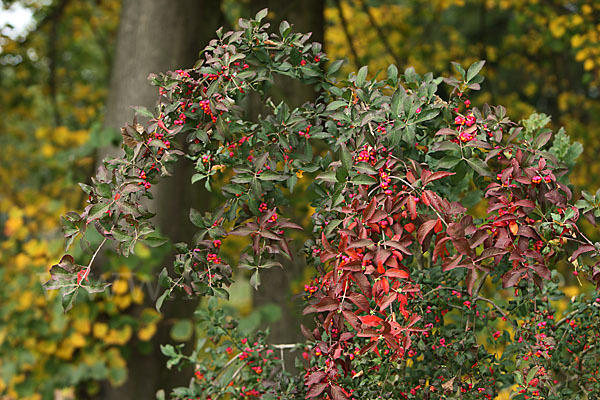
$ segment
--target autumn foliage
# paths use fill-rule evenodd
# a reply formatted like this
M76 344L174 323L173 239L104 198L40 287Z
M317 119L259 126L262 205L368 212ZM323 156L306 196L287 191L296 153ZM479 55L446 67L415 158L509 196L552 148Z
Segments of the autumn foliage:
M154 246L165 243L155 231L143 198L152 197L151 187L172 170L173 163L191 159L197 169L191 183L202 182L208 190L219 189L224 200L220 208L205 214L190 210L190 220L199 230L189 243L174 244L177 254L172 277L164 270L158 278L166 288L157 301L157 309L173 294L212 297L208 311L199 314L211 340L201 341L191 356L170 345L163 348L171 366L192 364L197 370L188 387L175 389L173 398L216 399L228 392L242 398L327 398L332 399L439 398L444 396L481 399L512 391L519 398L559 398L599 392L596 340L598 308L595 296L574 298L567 310L558 310L554 301L563 297L557 276L566 264L577 276L598 283L600 268L587 258L596 256L600 248L579 230L581 215L595 224L598 198L588 194L574 204L568 178L569 139L563 131L553 135L535 116L517 123L510 120L504 107L472 104L467 93L481 89L483 60L466 69L455 63L457 78L440 78L407 69L401 76L392 64L384 81L370 76L366 66L339 82L336 77L342 61L329 62L320 45L282 23L277 33L268 33L263 9L254 20L241 20L239 32L218 32L195 67L151 77L160 90L156 111L138 108L139 120L123 128L124 156L104 160L91 186L82 185L89 203L82 213L70 212L63 219L68 246L77 238L85 242L87 231L96 230L103 238L84 266L67 254L52 270L47 289L61 289L66 311L82 291L97 292L106 285L94 283L94 258L107 242L123 257L133 252L138 241ZM304 313L315 316L313 325L299 327L306 337L299 377L284 371L278 352L290 347L269 345L261 335L257 340L238 337L235 320L226 317L214 298L226 298L233 278L232 264L219 253L231 234L250 238L237 266L251 271L250 284L259 286L261 269L284 266L295 255L294 232L302 229L313 237L303 245L307 263L315 268L314 280L305 286ZM292 110L284 103L275 104L266 96L276 74L299 80L320 91L317 100ZM311 179L312 226L301 226L284 216L300 179ZM244 112L243 101L251 91L264 96L267 109L256 123ZM197 363L201 353L209 353L213 363Z

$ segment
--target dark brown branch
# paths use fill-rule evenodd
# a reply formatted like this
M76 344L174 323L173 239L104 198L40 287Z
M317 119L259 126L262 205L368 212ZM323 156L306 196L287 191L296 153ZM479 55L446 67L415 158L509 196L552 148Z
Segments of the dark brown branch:
M51 23L50 33L48 39L49 77L48 83L50 96L53 112L54 122L56 126L60 126L62 122L58 106L57 93L56 68L58 55L57 54L58 30L61 18L69 0L61 0L49 16L48 19Z
M368 17L371 24L375 29L380 39L389 55L393 58L394 62L397 66L400 66L400 60L393 50L386 36L381 27L377 22L372 14L370 8L364 0L360 3L362 4L362 8L365 13Z
M354 63L357 68L361 66L361 62L356 49L354 45L353 39L349 31L348 23L344 15L340 0L335 0L344 33L348 42L354 61Z

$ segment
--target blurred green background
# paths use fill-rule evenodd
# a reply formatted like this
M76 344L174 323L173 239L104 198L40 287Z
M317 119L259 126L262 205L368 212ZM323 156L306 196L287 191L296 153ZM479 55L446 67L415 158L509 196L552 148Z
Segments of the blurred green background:
M191 66L218 26L235 27L238 18L250 16L267 6L274 25L287 18L299 31L312 31L314 40L322 41L330 59L347 58L342 75L368 64L370 71L385 70L390 63L447 76L452 74L451 60L466 65L480 59L487 60L481 92L472 99L475 106L485 103L506 105L513 120L525 119L535 110L552 116L552 128L562 127L585 148L572 179L579 188L594 190L599 185L600 116L600 2L579 0L327 0L285 1L257 0L2 0L0 48L0 283L0 399L115 399L152 398L157 388L173 386L189 379L185 373L167 373L158 343L187 341L195 334L191 316L197 303L176 301L162 316L153 309L156 286L151 274L169 259L169 249L136 248L136 256L123 261L105 253L101 271L114 280L110 293L80 302L65 316L57 296L44 294L40 285L63 250L60 216L72 209L82 209L86 199L76 183L88 181L101 157L114 153L120 142L119 128L134 117L130 105L153 105L157 91L146 82L148 73ZM299 335L288 328L296 317L292 302L312 273L300 264L285 273L273 272L258 293L252 293L242 276L233 290L233 306L249 331L264 322L274 321L274 340L280 342L299 340ZM156 188L157 205L168 217L157 224L174 241L184 240L191 233L186 221L188 206L206 209L211 206L209 197L180 190L188 178L182 173L182 180ZM295 102L315 95L309 89L290 86L280 94ZM227 249L231 257L238 253L234 244ZM575 286L566 288L574 294L579 289ZM166 202L164 193L172 193Z

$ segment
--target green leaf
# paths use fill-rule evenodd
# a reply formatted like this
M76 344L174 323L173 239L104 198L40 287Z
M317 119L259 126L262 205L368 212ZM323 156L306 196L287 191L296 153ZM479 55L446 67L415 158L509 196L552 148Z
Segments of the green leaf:
M171 338L176 341L184 342L190 339L192 335L193 331L193 325L191 321L186 319L181 319L176 322L171 329L170 334Z
M266 17L268 13L268 9L266 8L263 9L257 12L256 17L255 15L255 20L259 22Z
M283 20L280 24L279 29L280 34L283 39L284 39L289 35L290 29L290 25L287 21Z
M252 275L250 279L250 285L256 290L258 290L258 286L259 288L261 282L260 277L259 271L257 268L254 273Z
M95 205L90 209L90 211L87 220L89 222L97 219L101 219L106 214L109 209L110 205L108 204L100 203Z
M197 173L193 175L191 179L191 183L194 184L199 181L207 177L205 176L207 175Z
M451 62L451 63L456 70L457 71L460 73L463 79L464 81L466 73L463 67L459 64L455 62Z
M114 228L111 232L112 235L115 239L116 240L120 242L123 242L131 239L131 236L126 232L115 229Z
M356 86L361 87L364 85L365 81L368 71L368 66L364 66L359 69L359 70L356 77Z
M440 168L451 169L455 167L461 160L461 158L453 156L447 155L449 156L445 156L438 162L437 167Z
M229 300L229 294L226 289L220 288L213 288L214 295L221 298L226 299L224 300Z
M76 287L64 293L63 294L62 301L62 305L64 312L65 313L66 313L72 308L74 300L77 294L78 294L79 286L76 286Z
M338 109L344 107L348 105L348 102L339 100L337 100L328 104L326 110L329 111L337 110Z
M142 106L133 106L132 108L137 112L135 113L149 118L153 118L154 117L152 113L146 107Z
M170 290L165 290L158 298L155 305L156 310L159 312L165 299L170 295Z
M165 345L162 345L161 343L160 348L162 354L168 357L176 357L179 355L176 351L174 346L169 344Z
M84 192L89 195L90 194L93 192L93 187L89 185L81 183L79 183L79 185Z
M414 123L419 123L423 122L428 121L434 118L439 114L439 110L438 109L434 109L432 110L427 110L420 113Z
M371 185L377 183L376 179L372 177L367 175L362 174L356 176L351 179L351 183L355 184L356 185Z
M353 163L352 156L343 142L340 147L340 155L342 163L342 164L346 169L346 170L350 171Z
M398 70L396 66L397 65L392 64L388 67L387 71L388 79L392 81L394 85L397 84L398 76Z
M189 214L189 218L192 223L193 224L197 227L202 228L204 227L204 224L202 216L200 212L195 209L191 208Z
M287 179L287 176L279 174L275 172L268 170L267 170L256 176L259 180L268 181L283 181Z
M535 376L540 368L540 366L535 365L537 366L532 367L529 371L526 378L526 385L529 385L529 383Z
M321 180L327 182L337 182L336 173L335 171L327 171L318 175L315 179L317 180Z
M486 61L485 60L481 60L474 63L469 67L467 72L466 75L466 81L469 82L480 72Z
M337 60L333 62L332 62L327 71L327 75L332 75L334 74L340 69L344 62L344 60Z
M476 172L480 175L485 176L489 176L491 178L492 174L488 167L486 163L480 159L472 158L473 159L468 159L466 160L469 165Z
M521 375L520 371L514 371L515 379L515 380L519 385L524 386L525 386L523 380L522 373Z
M335 172L336 181L339 182L345 182L348 175L348 171L347 169L343 167L339 167Z
M151 247L158 247L168 242L168 239L166 238L155 236L149 236L142 240L143 243Z

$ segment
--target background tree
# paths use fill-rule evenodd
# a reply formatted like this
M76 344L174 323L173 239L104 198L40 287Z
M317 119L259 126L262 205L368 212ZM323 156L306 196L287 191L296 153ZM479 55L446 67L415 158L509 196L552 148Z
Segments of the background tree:
M120 1L54 1L49 3L23 2L34 11L34 29L23 38L1 37L0 71L2 123L0 142L8 155L0 160L0 224L2 228L1 275L11 292L24 293L17 305L7 297L0 302L3 312L0 327L0 391L19 398L40 393L49 397L54 387L68 387L81 383L91 394L98 389L94 382L108 377L114 385L125 381L125 355L134 347L148 350L147 339L152 337L158 317L147 308L134 321L125 313L141 296L127 292L127 279L118 280L116 296L85 305L76 305L73 315L61 316L56 299L49 300L57 307L47 316L47 303L31 273L45 271L60 251L56 219L65 209L76 209L83 199L75 183L84 179L94 167L95 149L120 140L118 132L100 129L106 99L120 10ZM327 4L323 27L302 25L290 16L294 3L270 4L274 20L283 13L303 31L325 31L325 44L332 58L348 57L354 65L346 67L345 73L367 62L372 72L395 61L401 69L412 64L420 72L450 73L449 61L471 62L481 58L487 59L485 90L472 100L509 103L517 119L528 117L533 108L553 115L552 127L563 126L588 147L595 148L598 109L598 74L597 3L581 1L565 6L562 2L441 0L432 2L412 1L332 1ZM225 15L225 25L234 25L239 15L250 15L255 4L226 0L221 7ZM576 167L575 183L586 186L596 174L598 166L591 157ZM292 13L317 21L319 3ZM113 271L141 270L134 260L127 264L111 261ZM574 276L567 274L567 287L573 295L581 291ZM129 114L113 127L118 128L133 115L129 106L144 103L131 100L122 110ZM140 249L138 262L151 269L148 252ZM295 293L301 292L305 280L292 280ZM44 372L48 367L62 372L50 380ZM142 73L137 90L151 89ZM60 193L71 191L75 195L57 202ZM265 305L272 291L255 301ZM41 321L54 327L50 331L39 328ZM157 31L168 29L156 22ZM202 21L215 20L204 15ZM341 9L346 22L342 25Z
M221 2L217 0L140 1L126 0L122 4L115 56L111 72L111 80L104 119L105 127L118 131L133 119L134 113L131 105L153 108L157 98L156 88L150 85L147 78L152 73L193 65L215 30L225 22L221 9ZM104 398L152 398L158 389L166 386L171 387L182 381L182 375L163 368L159 345L169 341L170 320L181 318L191 318L198 303L181 299L167 305L170 317L166 324L161 326L153 340L153 350L145 355L135 351L129 358L129 378L124 386L117 388L105 385ZM193 226L189 220L187 209L192 207L201 210L208 210L210 199L205 191L187 185L193 173L193 165L189 163L180 166L175 173L175 179L162 182L153 191L154 199L149 207L154 210L169 210L157 223L162 233L175 243L183 240L193 234ZM102 158L113 149L106 149L100 153ZM168 256L163 262L168 265L173 261Z

